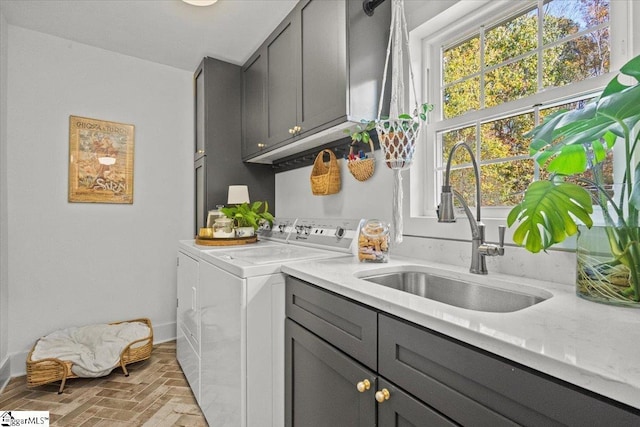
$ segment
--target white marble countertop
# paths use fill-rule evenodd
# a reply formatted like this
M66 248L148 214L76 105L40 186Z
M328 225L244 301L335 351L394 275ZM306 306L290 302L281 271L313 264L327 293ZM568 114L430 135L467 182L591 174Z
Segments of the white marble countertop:
M283 272L378 309L410 321L581 387L634 407L640 409L640 309L615 307L583 300L575 295L573 288L557 284L492 273L485 276L471 274L465 268L405 258L395 258L385 264L359 263L355 257L291 263L281 266ZM512 313L496 313L473 311L452 306L372 283L355 277L366 272L391 270L403 266L417 266L426 271L453 278L460 278L486 285L542 295L549 293L552 297L533 306Z

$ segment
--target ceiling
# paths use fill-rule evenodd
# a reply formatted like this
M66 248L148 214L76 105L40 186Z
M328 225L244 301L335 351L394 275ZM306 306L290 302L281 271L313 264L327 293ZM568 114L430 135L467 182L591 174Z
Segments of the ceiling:
M212 6L202 7L189 5L179 0L0 0L0 7L8 23L43 33L189 71L194 71L204 56L210 56L239 65L243 64L293 8L298 0L220 0Z

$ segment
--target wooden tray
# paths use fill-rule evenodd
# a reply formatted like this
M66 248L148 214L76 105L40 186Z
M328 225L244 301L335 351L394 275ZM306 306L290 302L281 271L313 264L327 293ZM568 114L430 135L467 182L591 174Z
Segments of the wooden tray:
M226 246L241 245L253 243L256 243L258 239L256 235L248 237L219 238L203 238L196 236L195 243L199 245L210 246Z

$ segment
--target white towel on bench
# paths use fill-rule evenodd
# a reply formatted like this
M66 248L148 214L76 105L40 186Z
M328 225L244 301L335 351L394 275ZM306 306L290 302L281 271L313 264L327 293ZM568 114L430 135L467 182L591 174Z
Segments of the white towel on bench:
M49 358L55 358L73 363L72 372L79 377L99 377L109 374L115 367L119 366L121 353L131 342L150 336L150 329L146 324L138 322L126 322L114 325L102 324L79 327L74 327L56 331L40 339L36 345L31 357L33 361ZM133 344L133 348L146 344L145 342Z

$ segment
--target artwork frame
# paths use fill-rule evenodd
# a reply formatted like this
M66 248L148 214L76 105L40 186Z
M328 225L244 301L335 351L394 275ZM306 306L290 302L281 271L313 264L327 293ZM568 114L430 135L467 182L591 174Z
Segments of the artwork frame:
M134 149L135 141L135 125L76 116L70 115L69 120L69 177L68 202L133 204Z

